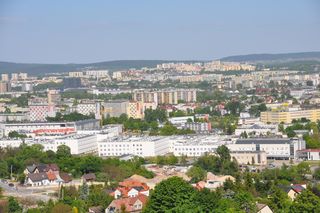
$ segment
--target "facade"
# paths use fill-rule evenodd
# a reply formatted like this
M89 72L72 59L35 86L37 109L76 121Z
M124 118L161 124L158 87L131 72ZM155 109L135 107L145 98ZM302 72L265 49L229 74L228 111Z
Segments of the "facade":
M55 152L57 151L58 146L62 145L66 145L70 148L71 154L76 155L80 154L95 153L97 152L97 136L95 135L74 134L51 139L45 139L40 138L31 140L27 140L26 143L29 145L35 144L39 144L43 146L45 151L51 150Z
M7 82L1 81L0 84L0 93L4 93L12 91L11 90L11 86L9 82Z
M278 133L278 125L266 124L254 124L252 125L243 125L239 127L235 130L235 134L236 136L240 136L241 134L246 132L249 135L258 135L256 136L263 135L269 135L273 134L274 135Z
M237 160L238 164L244 164L263 165L267 165L267 156L266 152L262 151L236 151L230 153L231 157Z
M172 139L172 142L170 150L175 156L187 156L198 157L207 154L214 153L218 146L225 144L224 140L225 139L217 135L202 135L200 136L177 136Z
M75 77L71 77L67 78L64 78L63 81L63 85L65 89L70 88L78 88L82 87L81 78Z
M191 120L192 122L194 121L194 117L192 116L183 116L181 117L174 117L168 118L168 120L171 124L181 126L185 124L186 123Z
M26 113L0 113L0 122L20 122L29 121L29 115Z
M129 137L120 137L110 138L103 141L98 142L98 150L99 156L120 156L128 154L144 157L148 157L162 155L169 153L170 147L170 137L151 136L149 137L133 137L127 136Z
M297 152L297 156L299 159L312 161L315 160L320 160L320 149L304 149L302 150L298 150Z
M232 151L265 151L268 159L285 159L285 160L297 158L297 150L305 149L306 145L305 141L301 139L294 139L272 138L251 138L249 139L239 139L233 144L231 144L227 145L231 152Z
M138 102L132 101L128 103L127 114L129 118L139 119L143 119L144 117L144 113L146 109L150 109L155 110L157 107L156 103L152 102Z
M87 102L83 102L78 104L76 108L76 110L77 112L82 114L85 115L95 114L94 115L100 114L100 102L89 101Z
M48 104L53 105L59 104L61 101L61 96L59 91L57 90L48 90L47 92Z
M103 113L104 117L110 116L111 117L118 117L122 114L126 114L128 109L129 101L125 100L118 100L116 101L111 101L102 103Z
M109 74L108 70L87 70L89 71L85 71L85 76L91 78L104 78L108 77L109 79Z
M20 139L6 139L2 138L4 139L0 139L0 148L4 149L5 148L11 147L12 148L17 148L24 142Z
M188 103L192 102L196 102L196 98L197 96L196 94L197 90L193 89L170 89L166 90L135 90L133 93L133 99L134 101L145 102L154 102L158 105L159 104L178 104L179 101L182 101Z
M261 112L261 114L260 118L262 122L267 123L276 123L278 124L282 122L287 123L291 123L294 119L298 120L297 119L305 118L310 120L313 122L317 122L315 121L320 120L320 109L312 109L308 110L298 110L288 111L290 110L284 111L271 111Z
M4 123L0 124L0 129L2 133L2 135L6 136L12 131L16 131L23 134L27 134L28 136L43 135L63 135L81 130L91 130L95 129L96 130L100 128L100 124L99 120L91 119L87 120L85 120L73 122L44 122L22 123Z
M1 74L1 81L7 82L11 79L9 79L9 74Z
M184 124L183 128L192 130L196 132L197 133L207 133L211 131L211 123L209 122L210 123L198 122L188 122Z
M56 113L56 109L54 105L44 104L37 104L35 105L29 105L30 117L30 121L37 122L42 121L46 121L46 117L55 117Z

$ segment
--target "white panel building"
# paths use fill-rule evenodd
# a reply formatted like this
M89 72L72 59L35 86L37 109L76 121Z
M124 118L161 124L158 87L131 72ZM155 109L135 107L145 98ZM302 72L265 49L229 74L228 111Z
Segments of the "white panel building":
M130 154L139 156L143 157L147 157L167 154L170 151L171 137L150 136L151 137L133 137L127 136L129 137L116 137L107 139L103 141L98 142L98 150L99 156L121 156L126 154Z

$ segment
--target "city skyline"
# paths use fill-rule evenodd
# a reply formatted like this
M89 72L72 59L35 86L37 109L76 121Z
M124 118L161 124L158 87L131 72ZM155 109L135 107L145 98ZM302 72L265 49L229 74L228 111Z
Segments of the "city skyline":
M0 61L5 61L27 63L89 63L102 61L127 60L210 60L232 55L236 55L260 53L280 53L316 51L320 50L320 45L317 41L320 36L320 18L317 12L320 8L320 3L316 1L265 1L261 2L247 1L239 2L235 1L219 2L204 1L195 3L191 1L168 1L154 2L142 1L102 2L94 1L89 3L84 1L52 2L34 1L10 1L2 0L0 4Z

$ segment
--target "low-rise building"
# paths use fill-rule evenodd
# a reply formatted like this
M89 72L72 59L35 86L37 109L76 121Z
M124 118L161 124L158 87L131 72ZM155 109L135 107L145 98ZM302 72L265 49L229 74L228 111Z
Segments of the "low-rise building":
M306 145L305 141L301 139L293 138L294 139L282 138L251 138L249 139L239 139L233 144L229 144L227 145L231 152L232 151L265 151L268 159L287 159L285 160L297 158L297 150L305 149Z
M297 158L305 160L312 160L310 161L316 160L320 160L320 149L301 149L303 150L298 150L297 153Z
M266 165L267 163L267 156L266 152L262 151L233 151L235 152L230 152L231 158L236 160L238 164L242 164L242 165L246 164L259 165Z

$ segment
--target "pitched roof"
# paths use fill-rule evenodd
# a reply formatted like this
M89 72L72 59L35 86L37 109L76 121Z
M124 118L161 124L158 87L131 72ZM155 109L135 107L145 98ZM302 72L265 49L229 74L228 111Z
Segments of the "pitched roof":
M47 172L47 176L49 180L56 180L57 179L56 175L52 172Z
M33 173L35 171L36 167L36 165L30 165L32 166L27 166L27 171L28 169L29 173Z
M31 173L27 175L28 178L32 180L32 182L37 182L48 179L48 177L46 173L45 172L41 172L39 173Z
M54 171L59 171L60 170L58 166L55 164L48 164L47 167L48 170L52 169L50 170Z
M140 209L147 203L148 197L145 195L142 194L135 197L122 198L118 199L112 201L108 207L108 209L113 209L114 211L119 210L122 208L120 207L124 205L127 212L136 211ZM134 205L138 199L139 200L142 202L142 207L138 209L134 208Z
M87 181L96 180L96 175L93 173L89 173L85 174L81 177Z
M60 171L59 175L62 180L66 183L73 181L72 180L72 178L69 174L61 172Z

